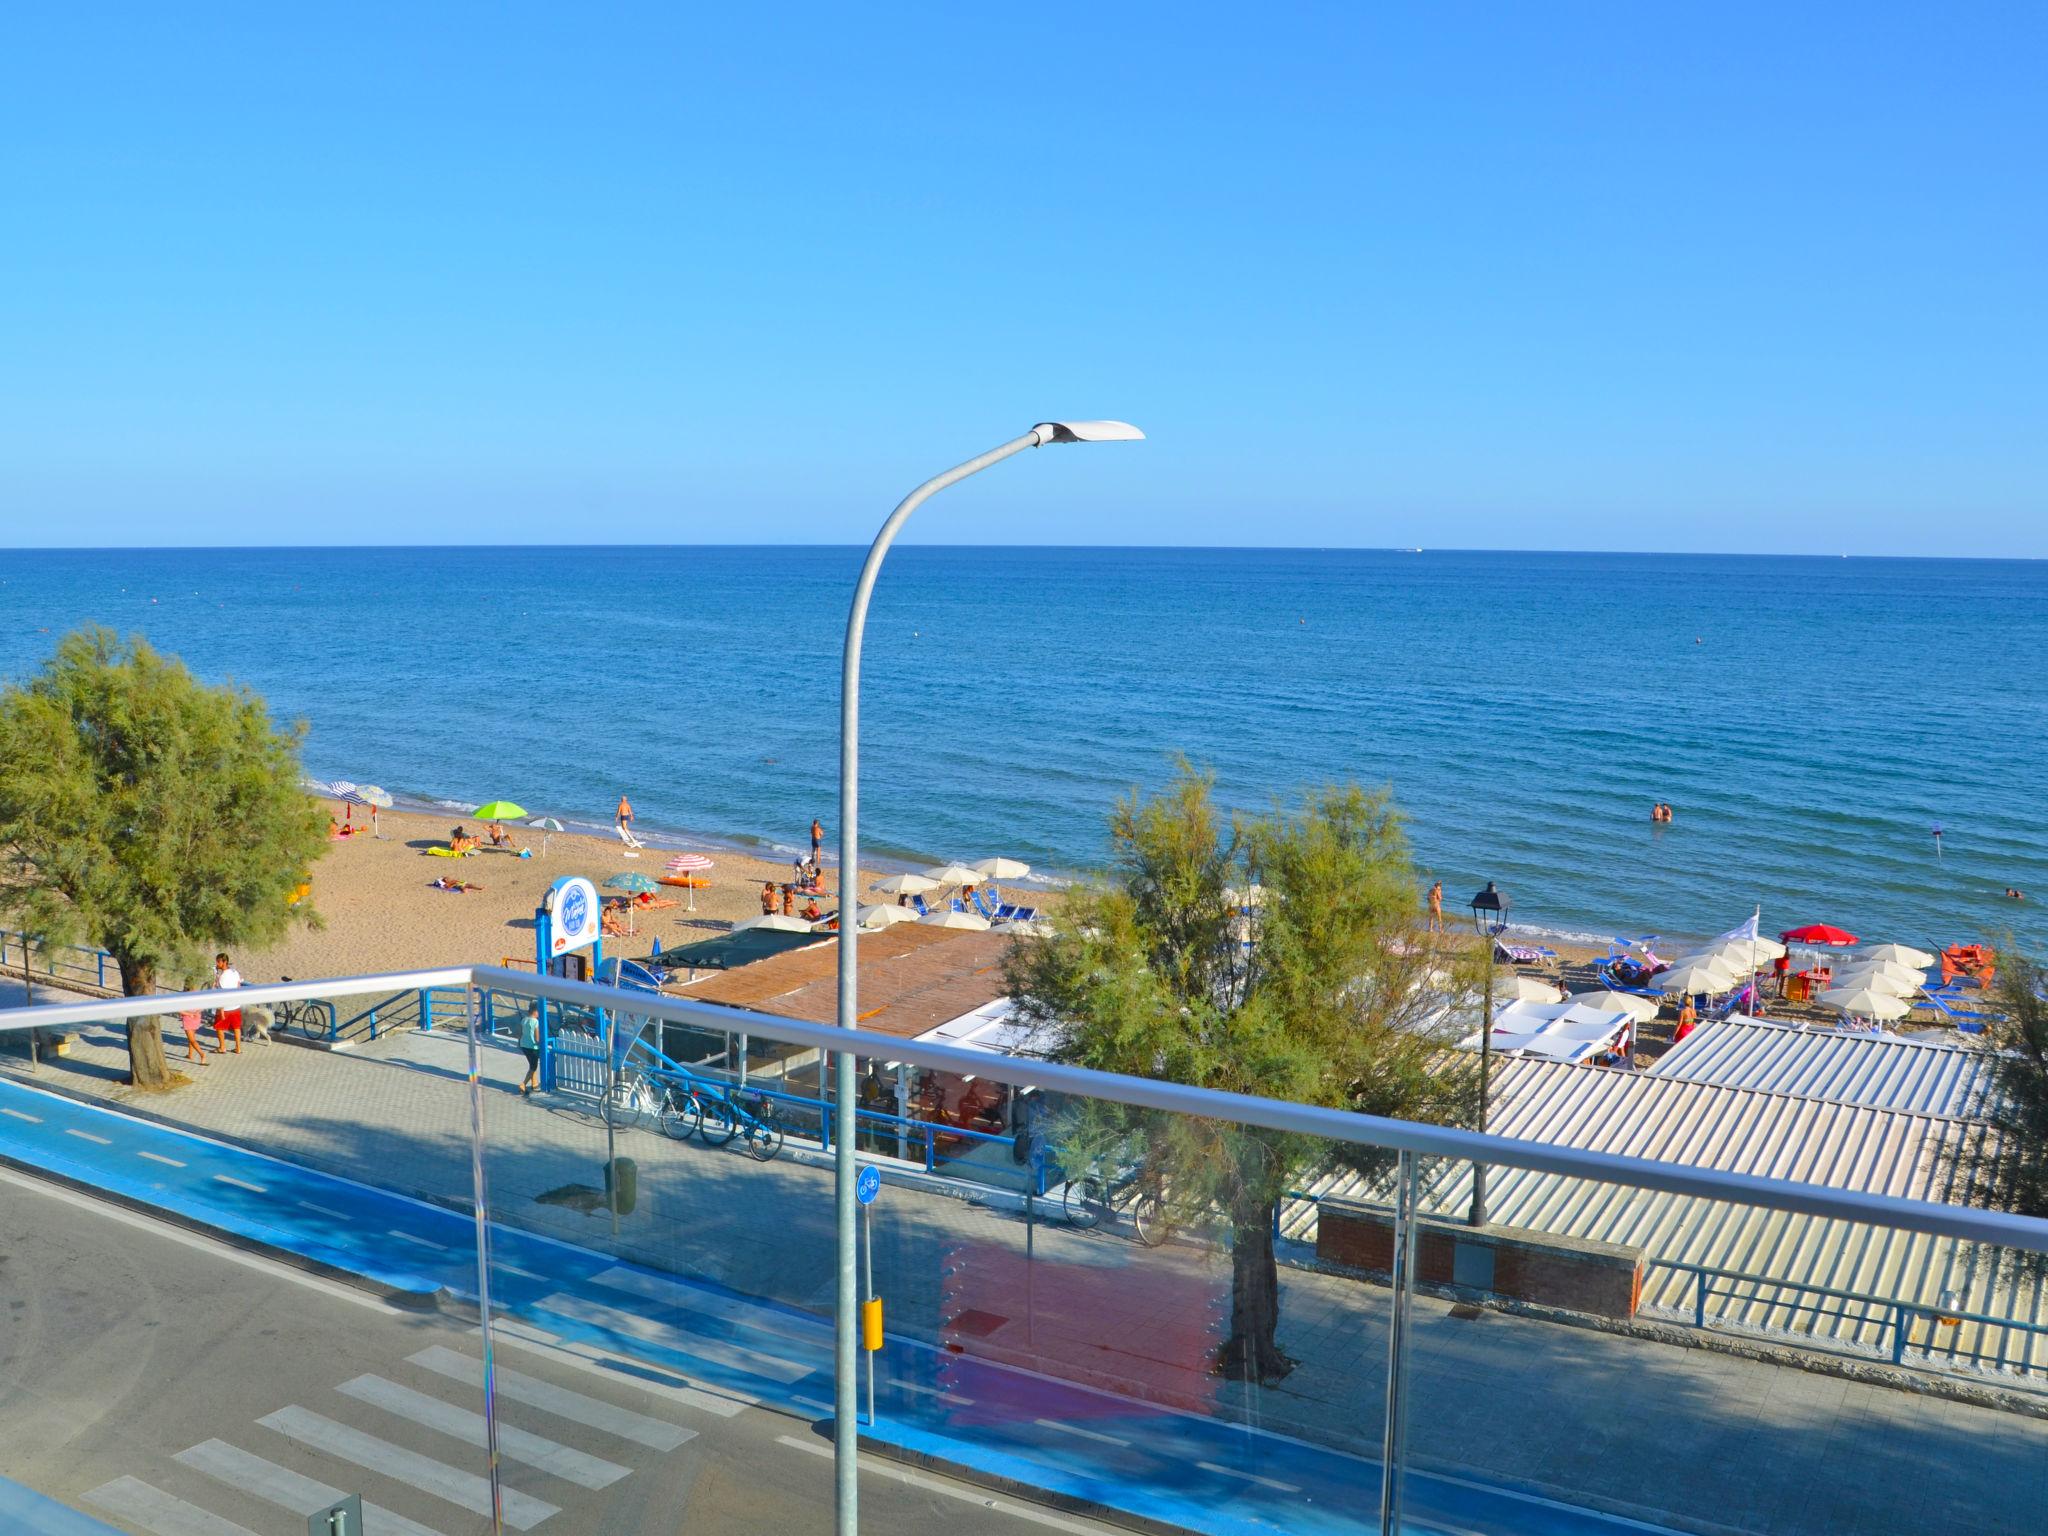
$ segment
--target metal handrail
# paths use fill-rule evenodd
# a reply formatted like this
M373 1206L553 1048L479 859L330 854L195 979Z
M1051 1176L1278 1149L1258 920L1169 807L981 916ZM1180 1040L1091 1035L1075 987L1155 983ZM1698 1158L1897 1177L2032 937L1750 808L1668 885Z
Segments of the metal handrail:
M827 1052L845 1052L1145 1108L1457 1161L1474 1161L1673 1194L1882 1226L2048 1254L2048 1220L1605 1153L1096 1071L1073 1066L796 1020L689 999L635 993L631 1005L635 1014ZM37 1005L0 1013L0 1033L55 1028L180 1010L420 987L484 987L597 1009L619 1006L619 990L552 977L525 975L490 966L472 966L186 994Z

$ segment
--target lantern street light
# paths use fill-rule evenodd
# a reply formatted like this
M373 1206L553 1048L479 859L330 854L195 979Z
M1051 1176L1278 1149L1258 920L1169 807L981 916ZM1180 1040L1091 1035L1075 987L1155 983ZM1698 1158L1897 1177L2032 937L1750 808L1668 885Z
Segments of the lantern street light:
M1493 977L1494 955L1499 936L1507 928L1509 899L1489 880L1484 889L1471 898L1470 907L1475 929L1485 942L1478 1130L1483 1134L1488 1130L1491 1039L1493 1024ZM1486 1165L1475 1162L1472 1198L1467 1224L1476 1227L1486 1225Z

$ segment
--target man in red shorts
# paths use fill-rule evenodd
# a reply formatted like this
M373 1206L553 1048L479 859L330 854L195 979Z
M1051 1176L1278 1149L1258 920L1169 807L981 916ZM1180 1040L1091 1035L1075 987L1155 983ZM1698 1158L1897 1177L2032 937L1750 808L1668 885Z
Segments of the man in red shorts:
M232 1053L239 1054L241 1044L242 1014L240 1008L230 1009L219 1009L215 1017L216 1054L220 1053L227 1036L232 1032L235 1042ZM215 966L215 988L226 990L238 989L244 985L243 976L231 965L229 955L223 952L216 955Z

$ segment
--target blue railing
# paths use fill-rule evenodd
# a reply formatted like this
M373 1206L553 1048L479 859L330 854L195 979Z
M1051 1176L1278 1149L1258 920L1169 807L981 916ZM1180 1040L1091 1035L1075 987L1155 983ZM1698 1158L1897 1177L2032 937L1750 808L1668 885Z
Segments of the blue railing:
M18 964L26 980L40 977L58 986L68 981L89 984L101 990L121 991L119 964L112 955L101 949L65 944L53 944L18 931L0 929L0 968L13 970Z

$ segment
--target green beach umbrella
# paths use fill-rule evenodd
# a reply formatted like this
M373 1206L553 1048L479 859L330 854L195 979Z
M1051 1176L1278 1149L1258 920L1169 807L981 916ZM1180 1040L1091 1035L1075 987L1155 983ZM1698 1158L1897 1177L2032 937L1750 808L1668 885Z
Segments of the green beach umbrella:
M500 821L524 818L527 814L524 808L508 800L495 800L476 807L472 814L476 819L486 821Z
M648 876L634 872L624 872L608 878L604 883L607 888L625 891L632 894L645 894L654 892L659 888L657 882Z

